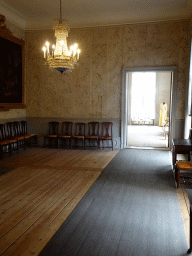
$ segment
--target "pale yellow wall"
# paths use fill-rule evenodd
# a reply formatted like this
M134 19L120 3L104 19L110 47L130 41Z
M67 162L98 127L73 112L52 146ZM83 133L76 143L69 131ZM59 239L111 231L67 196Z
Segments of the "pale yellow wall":
M187 88L188 65L190 48L189 49L190 37L190 20L186 21L168 22L128 25L105 27L91 28L71 29L69 33L68 46L75 42L77 42L81 51L79 64L72 73L62 74L56 71L50 71L49 68L43 65L43 55L42 48L44 43L47 38L53 38L53 31L26 31L26 78L27 100L27 117L57 117L73 119L78 118L115 118L120 119L121 113L121 101L122 67L166 66L178 66L178 85L176 99L177 105L175 118L184 119L184 112Z
M12 109L8 111L0 111L0 121L4 122L8 120L24 118L26 118L26 109ZM13 24L8 21L6 21L6 27L12 32L13 36L14 36L21 39L25 40L25 31L17 26Z

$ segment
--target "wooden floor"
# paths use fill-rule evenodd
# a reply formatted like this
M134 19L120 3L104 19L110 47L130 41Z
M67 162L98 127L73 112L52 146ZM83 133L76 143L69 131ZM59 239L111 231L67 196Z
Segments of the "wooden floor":
M190 211L190 205L188 197L184 186L180 186L180 187L181 188L177 189L177 193L180 207L181 211L181 213L184 225L185 232L188 244L189 246L189 221L190 215L189 217Z
M181 184L179 189L176 189L179 203L184 226L186 237L189 246L189 223L190 215L189 217L190 211L190 205L188 197L186 190L186 188L191 188L190 186L188 187L184 185ZM178 154L177 156L177 160L187 161L188 157L187 155Z
M0 168L10 170L10 171L0 177L0 255L8 256L38 255L43 248L73 210L95 181L102 171L119 151L62 150L64 149L49 149L37 148L28 150L20 154L0 161Z

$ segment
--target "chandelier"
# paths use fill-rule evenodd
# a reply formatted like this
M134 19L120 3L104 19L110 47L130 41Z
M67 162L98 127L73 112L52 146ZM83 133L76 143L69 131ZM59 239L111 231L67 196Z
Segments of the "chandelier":
M60 1L60 18L57 25L54 28L56 40L56 45L52 44L52 50L49 42L46 42L44 47L43 48L44 54L44 58L47 64L49 65L50 69L54 69L61 72L61 73L66 72L71 72L74 67L77 63L79 59L79 55L80 51L77 44L72 45L69 51L67 45L67 40L69 28L68 22L67 21L62 19L61 0Z

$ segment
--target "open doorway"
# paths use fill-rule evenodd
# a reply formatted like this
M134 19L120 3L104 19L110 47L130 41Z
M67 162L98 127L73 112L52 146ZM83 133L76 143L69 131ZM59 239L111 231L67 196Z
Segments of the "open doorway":
M170 149L174 130L174 125L175 119L172 113L173 109L174 99L173 95L176 82L176 68L174 67L158 68L138 68L124 69L123 72L122 97L122 101L121 138L122 148L131 147L138 147Z
M170 104L171 73L172 72L161 72L148 71L144 72L132 72L128 73L128 93L129 95L127 104L129 105L128 119L127 132L127 147L143 147L164 148L168 147L169 128Z

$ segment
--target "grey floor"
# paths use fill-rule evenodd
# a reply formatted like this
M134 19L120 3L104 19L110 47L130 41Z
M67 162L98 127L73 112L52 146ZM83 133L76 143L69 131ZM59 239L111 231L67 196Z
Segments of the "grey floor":
M188 248L174 181L170 155L168 151L126 149L120 151L105 169L83 199L64 223L41 253L40 256L121 256L180 256L186 254Z

